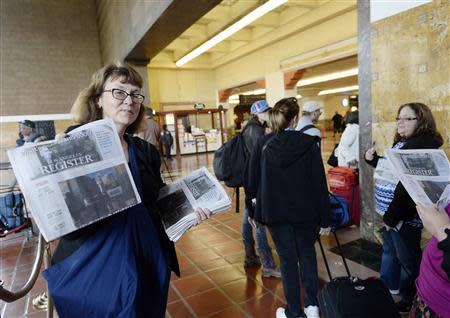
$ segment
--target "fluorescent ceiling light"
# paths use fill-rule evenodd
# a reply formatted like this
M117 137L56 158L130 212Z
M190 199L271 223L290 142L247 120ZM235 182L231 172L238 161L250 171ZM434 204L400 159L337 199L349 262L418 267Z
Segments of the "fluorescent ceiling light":
M336 93L354 91L359 89L359 88L358 84L353 86L343 87L334 89L324 90L323 90L318 93L319 97L321 95L333 94Z
M358 75L358 68L355 68L347 70L333 73L332 73L320 76L310 78L301 80L297 82L297 87L310 85L313 84L343 78Z
M265 3L248 14L241 19L230 26L186 55L180 59L176 62L176 66L179 67L185 64L196 57L200 55L225 39L240 30L254 21L268 12L280 6L289 0L270 0Z

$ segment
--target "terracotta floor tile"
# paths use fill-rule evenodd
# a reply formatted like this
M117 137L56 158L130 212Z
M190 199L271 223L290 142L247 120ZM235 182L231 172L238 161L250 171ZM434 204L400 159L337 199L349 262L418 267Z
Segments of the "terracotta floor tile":
M20 316L24 315L26 302L26 298L24 297L14 302L6 304L5 312L4 317L20 317Z
M228 308L224 310L217 313L215 313L209 316L206 317L210 318L244 318L248 317L247 315L242 312L239 308L240 307L235 306L235 307Z
M235 254L224 256L224 259L231 264L239 265L243 267L245 257L244 255L243 248L241 248L241 251Z
M249 278L244 278L238 280L222 286L222 288L227 295L234 301L238 303L244 302L256 296L261 295L267 291L263 289L263 287L253 280Z
M219 259L220 257L213 249L207 248L205 248L199 251L188 253L186 253L187 257L193 261L193 262L198 264L200 263L204 263L208 262L212 260Z
M214 245L213 244L213 248L220 256L236 255L237 253L241 253L243 248L243 244L233 241L226 241L223 243L218 243Z
M168 303L170 303L180 300L180 298L173 288L174 287L170 286L168 296ZM172 286L172 283L171 284Z
M249 313L251 317L259 318L260 317L275 317L275 312L278 307L283 307L286 305L279 300L273 295L267 292L265 295L259 296L239 305L245 310L245 311Z
M202 271L207 271L221 267L229 265L229 264L225 259L221 258L204 263L202 263L198 264L198 265Z
M183 297L187 297L198 293L203 292L214 287L213 283L203 274L196 274L186 278L182 278L174 282L173 281L173 286L180 292Z
M245 275L241 272L232 266L230 265L208 271L206 273L216 284L221 285L243 278L245 278Z
M170 304L167 306L167 310L171 316L171 317L176 318L195 318L196 316L190 313L189 309L186 306L182 301L178 301Z
M216 289L212 289L212 290L202 293L186 298L186 300L193 309L197 315L201 316L201 317L209 315L220 311L232 306L233 305L221 292Z

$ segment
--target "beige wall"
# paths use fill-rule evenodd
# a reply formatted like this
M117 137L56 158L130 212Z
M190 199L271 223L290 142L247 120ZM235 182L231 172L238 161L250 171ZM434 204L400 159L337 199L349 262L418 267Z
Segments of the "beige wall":
M450 137L450 36L448 29L450 6L450 2L439 0L382 20L373 24L372 47L372 78L373 132L374 140L378 141L380 148L384 149L391 146L396 126L394 120L399 106L407 102L416 101L426 103L432 110L439 129L445 140L443 149L450 155L449 141Z
M2 1L0 13L1 26L0 33L1 42L0 51L0 67L1 71L0 84L0 116L63 113L67 113L78 93L89 81L92 74L100 65L100 51L98 43L98 33L96 21L94 0L49 1L45 0L35 0L31 1Z
M214 75L213 70L186 70L160 69L148 68L149 87L151 99L151 107L157 110L164 111L186 109L193 109L193 103L198 102L204 103L207 108L216 108L216 93ZM171 102L176 103L181 103L185 102L187 104L181 105L169 105ZM165 104L162 110L160 107L161 103Z

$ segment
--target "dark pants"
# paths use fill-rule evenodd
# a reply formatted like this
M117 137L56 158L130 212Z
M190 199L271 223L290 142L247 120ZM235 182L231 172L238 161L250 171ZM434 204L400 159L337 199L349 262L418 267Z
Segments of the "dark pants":
M171 157L171 153L170 155L171 149L171 145L169 144L164 144L165 151L165 155L167 159L170 159Z
M420 245L421 239L421 228L404 223L399 231L391 230L382 232L383 242L383 247L382 262L380 272L381 278L391 289L396 287L390 286L393 280L398 280L401 298L405 303L412 303L414 297L416 292L415 280L418 277L422 253Z
M308 226L299 224L292 224L285 223L281 224L272 224L268 225L271 234L276 247L280 260L283 287L285 296L287 303L285 310L287 318L298 317L303 317L303 312L300 301L301 293L301 282L305 290L305 296L304 303L305 307L312 305L317 306L318 279L317 262L315 249L314 245L316 240L316 231L315 226L311 225Z

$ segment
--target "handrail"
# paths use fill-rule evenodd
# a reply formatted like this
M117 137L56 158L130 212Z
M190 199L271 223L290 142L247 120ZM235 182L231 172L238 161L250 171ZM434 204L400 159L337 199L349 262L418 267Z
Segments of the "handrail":
M6 289L2 286L3 281L0 281L0 300L10 303L15 301L23 297L28 294L35 284L36 281L40 272L40 269L42 265L46 242L45 244L44 240L41 234L38 241L38 253L33 264L32 270L30 276L24 286L17 291L13 292Z

